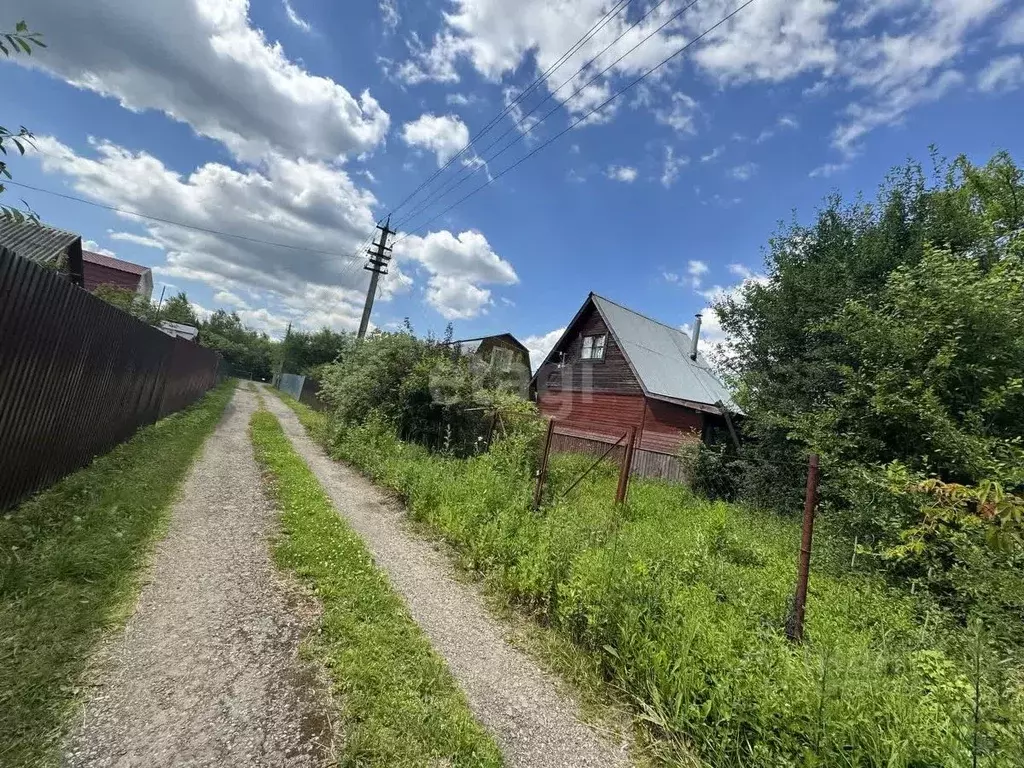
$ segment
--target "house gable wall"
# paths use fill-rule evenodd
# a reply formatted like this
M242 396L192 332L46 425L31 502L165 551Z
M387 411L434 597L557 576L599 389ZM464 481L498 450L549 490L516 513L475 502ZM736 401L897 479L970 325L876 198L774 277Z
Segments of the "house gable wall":
M642 394L643 390L600 314L591 304L578 319L573 328L556 348L552 361L541 371L537 381L538 391L555 390L582 392L630 394ZM606 335L605 356L603 360L582 360L583 337L591 335Z
M87 261L83 263L84 281L84 288L90 292L102 285L112 285L134 291L139 291L141 277L138 275Z

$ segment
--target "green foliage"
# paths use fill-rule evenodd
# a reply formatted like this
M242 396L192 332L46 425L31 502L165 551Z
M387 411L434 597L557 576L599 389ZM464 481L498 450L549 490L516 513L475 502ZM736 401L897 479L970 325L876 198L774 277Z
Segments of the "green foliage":
M1024 281L1024 260L1007 256L985 267L976 259L959 257L946 250L926 247L919 263L894 270L874 298L850 300L827 327L851 358L830 363L840 388L825 403L796 421L794 432L839 465L857 462L876 464L898 459L917 471L960 483L977 483L985 479L999 480L1011 487L1024 483L1024 448L1021 443L1021 428L1024 423Z
M130 614L139 585L138 578L153 544L162 529L181 482L205 440L214 429L233 392L233 381L210 392L197 404L139 431L133 438L0 518L0 734L0 764L13 768L57 765L63 730L70 721L82 691L81 676L97 643L111 630L121 626Z
M997 340L988 381L976 381L982 388L999 378L1010 384L1021 360L1008 358L1015 345L997 337L1020 316L1012 306L1013 289L1006 289L990 312L981 312L978 303L995 285L984 277L996 263L1016 260L1018 265L998 268L1018 271L1024 218L1024 189L1019 171L1007 154L998 154L984 168L975 168L963 157L947 168L936 160L937 181L929 185L917 165L894 172L881 189L877 203L845 205L839 197L830 198L811 227L793 223L771 240L766 259L767 281L748 283L737 297L726 297L716 307L724 328L735 340L735 353L724 362L749 418L743 424L751 452L764 462L759 489L764 499L781 508L792 508L800 483L779 482L774 465L784 462L802 463L813 445L817 436L808 426L833 399L844 395L851 373L858 372L869 349L902 348L930 333L928 346L903 364L894 385L928 378L935 363L946 365L946 390L953 384L974 332L984 341ZM850 414L851 439L860 439L860 430L870 427L902 432L901 414L894 408L887 425L874 424L874 413ZM871 456L885 462L927 454L908 441L901 447L883 443ZM961 399L979 405L987 393L965 386ZM889 373L878 356L871 372L883 387ZM857 320L875 315L871 332L855 333ZM915 304L909 293L928 284L928 296ZM980 343L963 362L977 362L987 347ZM971 299L972 308L961 311L956 305L959 298ZM893 322L906 334L903 339L891 339ZM983 319L995 325L985 330L976 325ZM961 278L973 276L968 287L959 285Z
M201 323L184 290L179 292L165 301L160 310L159 319L199 328Z
M0 52L6 57L16 54L31 55L33 48L45 47L40 34L29 30L24 20L17 22L14 32L0 32ZM25 154L25 145L33 146L34 135L22 125L16 133L0 125L0 153L6 156L8 152L7 144L13 144L21 156ZM27 213L12 207L0 205L0 218L7 218L19 223L28 220L38 223L38 217L29 209ZM5 161L0 160L0 177L12 178ZM5 186L0 182L0 195L5 191ZM27 209L27 204L22 201Z
M148 324L154 324L159 319L157 309L149 299L132 290L114 285L106 284L99 286L93 291L93 295L126 312Z
M269 380L272 374L277 345L264 333L255 331L244 326L236 312L229 313L221 309L213 313L207 322L201 324L200 343L204 346L215 350L221 354L225 363L236 375L245 376L259 380Z
M326 327L314 333L291 331L282 343L280 350L280 359L284 362L284 371L316 376L321 366L338 361L355 342L354 335L343 332L335 332Z
M465 461L432 454L397 439L388 423L375 417L360 425L323 429L324 417L293 403L309 427L316 423L337 457L353 463L406 500L411 516L434 527L461 552L466 564L485 573L511 599L600 659L604 676L634 700L637 717L683 761L690 749L715 766L972 766L1016 766L1024 759L1024 677L1019 647L977 645L971 632L949 620L927 596L894 588L870 572L850 572L848 546L823 519L816 539L805 645L794 646L784 638L800 536L798 522L739 506L705 501L680 488L657 482L633 480L628 506L614 507L614 471L597 472L568 498L536 513L532 511L528 449L499 441L491 452ZM551 484L563 485L587 459L555 457Z
M839 198L831 198L810 228L794 223L770 242L766 281L749 283L735 296L716 305L724 328L737 342L735 353L725 362L746 411L747 458L735 480L748 501L782 510L799 510L807 452L821 453L824 469L823 496L827 508L843 516L850 530L878 554L893 550L929 516L909 492L894 493L883 468L895 461L916 476L982 489L994 483L1010 491L1024 489L1024 340L1019 331L1024 321L1024 186L1021 172L1007 153L999 153L981 168L961 157L949 166L937 159L935 177L928 181L916 165L893 173L874 204L845 205ZM978 573L996 578L1006 559L984 544L988 535L982 533L968 550L929 538L948 568L939 570L925 558L901 558L901 568L918 559L920 570L911 574L962 610L976 604ZM946 561L951 547L961 554Z
M269 471L270 489L281 507L284 533L275 546L275 558L316 592L324 608L318 632L307 641L308 649L326 665L340 702L338 713L343 735L337 760L339 765L419 766L436 765L477 767L502 765L500 752L487 732L476 722L463 695L445 665L430 644L361 541L338 514L319 482L291 445L274 416L262 410L251 417L251 434L258 461Z
M443 340L415 338L409 326L399 332L376 331L364 339L351 342L340 361L320 368L320 396L328 402L336 419L343 425L361 424L373 411L385 418L411 439L462 454L475 452L483 437L494 429L504 433L523 428L523 419L536 418L535 408L513 392L500 373L484 361L462 355L450 345L451 328Z

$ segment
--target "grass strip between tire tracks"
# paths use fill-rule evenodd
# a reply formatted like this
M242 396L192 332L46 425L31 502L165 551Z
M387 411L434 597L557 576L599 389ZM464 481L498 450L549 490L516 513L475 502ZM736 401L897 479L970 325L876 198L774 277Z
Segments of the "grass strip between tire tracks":
M305 649L327 666L340 706L340 766L500 766L502 757L494 742L473 716L466 701L441 658L435 653L365 546L337 512L316 477L295 451L274 415L260 410L251 419L250 429L258 463L266 470L270 491L281 509L283 533L274 549L278 565L295 573L316 594L324 606L319 633L309 638Z
M213 432L234 392L235 381L219 385L195 405L138 431L130 440L0 517L0 764L6 767L52 765L59 761L58 748L66 726L81 697L81 677L92 651L106 633L121 626L131 613L139 586L139 577L153 545L163 531L181 483L208 436Z

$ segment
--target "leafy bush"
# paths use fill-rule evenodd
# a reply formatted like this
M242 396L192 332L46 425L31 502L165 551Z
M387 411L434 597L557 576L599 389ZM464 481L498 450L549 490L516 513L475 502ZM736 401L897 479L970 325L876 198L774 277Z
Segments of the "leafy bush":
M879 466L895 460L945 481L972 484L991 479L1013 487L1004 472L1016 471L1016 484L1024 483L1024 455L1011 444L1024 420L1024 340L1019 332L1024 313L1024 189L1022 174L1008 154L999 153L983 168L960 158L949 166L936 161L936 178L928 180L917 165L897 170L888 178L874 204L845 204L837 197L830 198L809 227L794 223L770 241L764 280L747 282L736 296L725 297L715 308L734 346L724 363L746 413L747 450L756 461L749 476L757 482L756 494L780 509L791 508L801 485L798 474L777 474L777 466L802 462L814 450L837 466Z

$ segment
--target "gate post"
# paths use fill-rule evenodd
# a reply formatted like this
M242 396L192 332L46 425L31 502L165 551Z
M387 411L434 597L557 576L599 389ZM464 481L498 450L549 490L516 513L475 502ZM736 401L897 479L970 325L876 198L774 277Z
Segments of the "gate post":
M623 504L627 496L637 428L631 426L629 428L627 440L624 453L623 462L621 466L616 494L616 504Z
M537 472L533 503L533 510L538 510L540 506L547 473L550 449L554 430L555 422L554 418L548 421L543 451L540 466Z
M803 638L805 609L808 587L810 561L815 512L816 512L819 475L819 458L817 454L811 454L809 458L801 543L798 568L798 576L791 620L787 630L787 635L791 641L799 643Z

